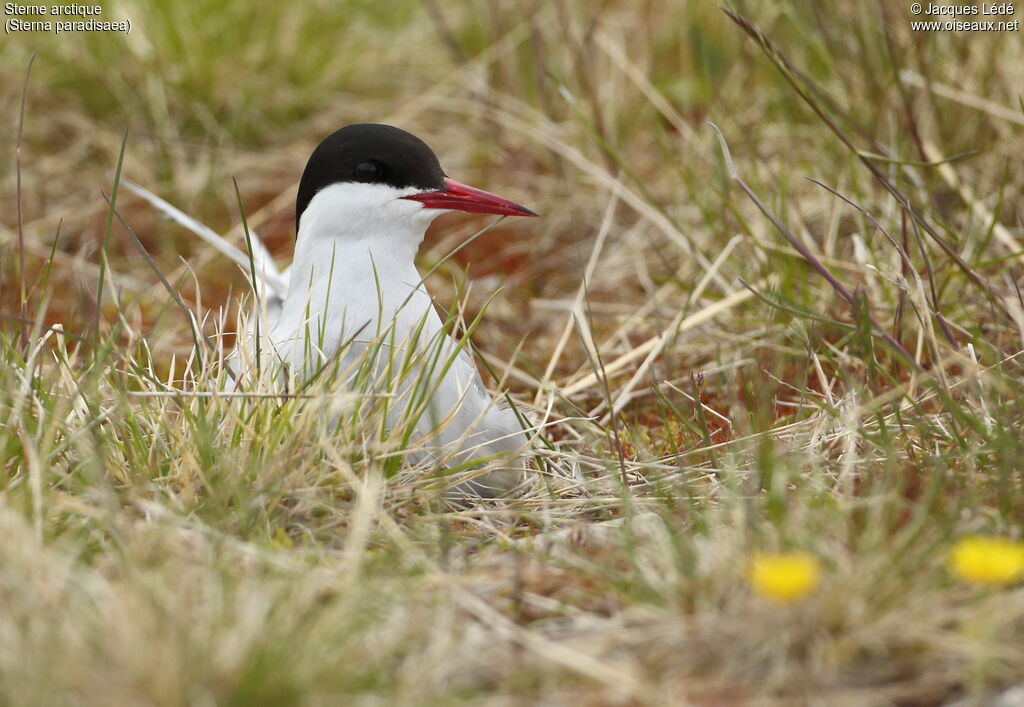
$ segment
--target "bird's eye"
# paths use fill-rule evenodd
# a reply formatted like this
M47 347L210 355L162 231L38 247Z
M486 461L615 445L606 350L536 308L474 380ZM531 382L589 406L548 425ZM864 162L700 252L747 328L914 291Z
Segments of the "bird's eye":
M373 182L378 181L382 178L383 172L383 168L375 162L368 161L359 163L355 169L355 176L358 181L363 182Z

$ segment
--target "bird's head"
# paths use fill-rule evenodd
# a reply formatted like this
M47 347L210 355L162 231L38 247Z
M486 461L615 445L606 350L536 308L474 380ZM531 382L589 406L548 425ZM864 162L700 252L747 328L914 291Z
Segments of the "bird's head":
M498 215L537 216L534 212L499 196L457 182L446 177L434 153L422 140L401 129L381 124L353 124L340 129L321 142L309 159L300 182L296 205L296 228L298 236L353 234L364 237L377 233L409 233L419 237L435 217L449 210Z

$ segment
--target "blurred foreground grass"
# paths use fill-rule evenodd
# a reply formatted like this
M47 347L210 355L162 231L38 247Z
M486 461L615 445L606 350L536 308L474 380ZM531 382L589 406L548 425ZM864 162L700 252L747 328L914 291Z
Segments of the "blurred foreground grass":
M365 697L403 705L458 702L940 704L964 698L983 704L1024 677L1024 596L1019 583L975 586L948 569L957 538L973 534L1022 537L1022 170L1024 50L1019 33L913 33L901 4L735 3L754 37L713 3L648 2L184 3L133 0L103 6L108 18L132 17L134 30L125 35L8 35L0 49L3 124L15 127L28 56L35 50L20 157L27 316L35 322L22 328L13 128L9 130L3 170L0 415L0 701L12 704L330 704ZM238 177L251 224L286 262L294 233L293 192L309 150L336 126L355 121L392 122L427 139L452 176L515 198L545 215L528 223L502 223L433 276L430 288L447 308L468 271L467 317L500 287L472 338L516 398L549 423L534 484L510 502L454 509L433 496L423 468L385 476L371 414L363 424L328 430L324 410L346 405L325 391L311 399L230 401L207 396L213 369L194 365L190 328L116 221L106 254L104 303L98 339L93 328L109 194L123 130L129 130L124 174L242 243L231 178ZM243 274L122 190L117 205L211 337L232 323L246 289ZM814 563L783 582L789 602L773 601L748 582L751 562L776 553ZM451 216L434 225L421 259L427 267L486 222ZM845 300L774 226L773 218L850 294Z

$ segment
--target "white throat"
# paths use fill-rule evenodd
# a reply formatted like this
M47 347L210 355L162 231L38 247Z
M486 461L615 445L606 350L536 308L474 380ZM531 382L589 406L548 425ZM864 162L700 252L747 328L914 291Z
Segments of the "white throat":
M298 378L304 380L318 371L347 340L366 341L379 335L394 320L400 330L403 321L419 320L432 305L413 260L429 224L442 211L424 208L419 202L400 198L418 191L415 187L401 189L379 184L343 183L329 186L314 195L301 217L289 286L279 321L271 324L271 341L278 356Z
M401 189L381 184L366 184L349 182L330 185L317 193L309 203L301 217L297 242L296 260L302 246L326 239L349 242L360 240L370 240L376 244L386 242L393 246L403 245L411 248L414 255L429 223L442 211L424 208L419 202L401 198L422 191L414 186Z

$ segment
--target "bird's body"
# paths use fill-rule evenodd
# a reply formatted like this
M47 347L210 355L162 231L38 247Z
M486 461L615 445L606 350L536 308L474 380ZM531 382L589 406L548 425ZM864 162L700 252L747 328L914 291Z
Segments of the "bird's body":
M268 323L267 354L281 375L301 384L329 369L352 387L389 395L388 426L412 425L415 458L429 456L453 464L508 454L522 448L526 438L515 414L488 394L468 352L448 334L413 262L428 226L438 214L451 209L510 215L533 215L527 210L501 198L446 179L430 149L412 135L388 126L358 125L344 128L325 140L309 160L300 186L297 207L297 241L284 302ZM513 475L486 476L491 485L506 486ZM488 495L487 483L477 483L471 490Z
M349 380L370 370L374 384L394 397L398 404L390 406L389 425L401 424L415 396L413 386L434 391L419 407L414 438L428 440L426 447L437 455L460 461L512 451L522 445L522 429L513 413L490 398L467 351L448 335L413 260L433 213L411 200L400 205L409 215L403 230L371 219L334 219L338 211L357 211L340 203L353 196L372 213L373 195L338 187L327 187L316 196L302 218L288 289L278 319L269 323L270 356L298 383L304 383L327 369Z

